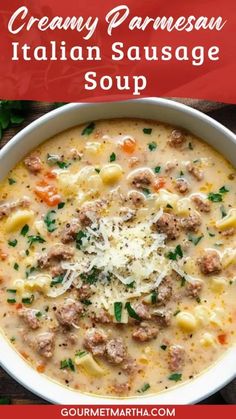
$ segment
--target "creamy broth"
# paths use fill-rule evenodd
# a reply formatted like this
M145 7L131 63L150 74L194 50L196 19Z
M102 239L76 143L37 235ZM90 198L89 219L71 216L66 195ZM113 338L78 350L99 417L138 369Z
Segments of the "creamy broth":
M231 346L235 344L236 300L236 261L235 234L236 230L235 169L217 152L201 140L187 132L152 121L121 119L95 122L73 128L50 139L36 149L14 168L0 186L0 325L3 332L18 352L38 371L70 388L83 392L116 397L126 397L157 393L195 377L213 364Z

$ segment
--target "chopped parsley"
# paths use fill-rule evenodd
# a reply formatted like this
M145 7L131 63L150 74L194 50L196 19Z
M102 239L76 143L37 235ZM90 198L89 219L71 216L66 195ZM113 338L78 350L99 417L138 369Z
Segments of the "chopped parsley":
M152 142L148 144L148 147L150 151L152 151L156 150L157 146L156 142Z
M74 372L75 371L75 367L73 362L71 358L67 358L69 359L66 359L62 361L61 361L60 365L60 369L69 369Z
M56 211L54 210L50 210L52 211L47 212L46 216L44 218L44 222L47 228L47 231L50 233L54 232L57 228L56 225L56 221L55 217Z
M156 291L153 291L151 294L151 302L152 304L156 304L157 302L157 297L158 295Z
M32 267L27 267L26 271L25 272L26 278L28 278L30 274L34 272L36 269L35 267L31 266Z
M178 314L182 311L178 309L178 310L175 311L173 315L173 316L177 316L177 314Z
M33 303L34 299L34 295L31 295L31 297L23 297L22 299L22 303L26 305L31 305Z
M167 348L167 345L161 345L160 347L164 352Z
M196 246L201 240L204 236L203 235L199 236L188 235L188 240L194 244Z
M212 192L208 194L208 199L213 202L217 203L218 202L222 202L222 194L220 193L212 193Z
M151 387L149 383L145 383L139 390L136 391L139 393L143 393L147 391Z
M53 165L57 164L56 165L61 169L65 169L71 164L67 162L61 160L60 156L51 154L47 154L47 160L48 164Z
M17 263L14 264L14 268L17 272L19 269L19 264Z
M158 172L159 174L161 170L161 166L157 166L154 168L154 172L158 174Z
M7 298L7 303L11 304L15 304L16 303L16 299L14 298L9 298L8 300Z
M34 315L38 318L42 317L42 313L43 312L39 311Z
M150 195L151 193L149 189L147 188L143 188L142 191L146 196Z
M58 205L58 209L60 209L64 208L65 204L65 202L60 202Z
M77 357L81 358L86 355L88 354L88 352L83 350L80 350L76 352L75 355L75 356L79 356Z
M17 181L12 178L8 178L8 181L9 185L12 185L16 183L16 182Z
M173 209L173 208L169 203L168 205L167 203L166 208Z
M135 319L139 321L141 320L141 319L134 309L132 307L130 303L131 302L127 302L125 305L125 307L127 310L130 317Z
M182 374L178 373L175 373L171 374L168 378L169 380L174 381L176 382L181 381L182 377Z
M7 292L11 293L16 294L17 290L15 289L7 289Z
M95 123L93 122L92 122L88 124L83 130L81 134L82 135L89 135L94 131L95 127Z
M80 278L84 281L89 284L94 284L98 279L98 274L99 272L97 268L95 267L93 267L91 271L89 272L91 273L86 273L86 274L84 273L80 275Z
M229 191L229 190L226 186L222 186L219 190L219 193L224 194L224 193L228 193Z
M182 245L177 245L174 251L172 251L168 252L166 256L167 256L167 258L171 260L175 260L175 261L179 259L183 258L183 252L181 246Z
M58 275L60 276L57 276L53 278L52 279L51 284L50 282L50 287L52 287L56 285L61 284L63 282L64 276L62 275Z
M151 135L152 133L152 128L144 128L143 131L143 133L147 135Z
M16 246L18 242L15 238L14 240L10 240L8 241L8 245L12 247L16 247Z
M60 169L65 169L69 167L70 165L70 163L62 161L57 161L56 163Z
M99 174L101 170L102 169L96 168L95 167L95 171Z
M22 228L20 234L25 237L29 230L29 227L26 223Z
M114 305L114 315L117 322L121 322L122 314L122 302L115 302Z
M211 237L215 237L215 234L210 231L208 227L207 226L208 235Z
M82 239L86 237L86 234L81 230L77 233L76 238L76 245L77 249L81 250L80 249L82 245Z
M87 306L92 305L92 302L90 300L86 299L82 300L81 299L81 303Z
M43 243L45 242L45 238L44 240L41 236L37 235L29 235L31 236L27 236L28 240L29 246L31 246L35 243Z
M113 152L110 156L110 160L109 158L110 162L114 162L116 159L116 154Z

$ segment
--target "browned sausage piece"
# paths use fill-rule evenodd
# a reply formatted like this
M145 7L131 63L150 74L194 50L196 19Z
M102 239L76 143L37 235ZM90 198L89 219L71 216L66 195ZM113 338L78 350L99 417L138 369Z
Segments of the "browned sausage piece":
M156 338L158 334L158 328L145 322L142 322L139 327L134 330L132 334L132 338L140 342L146 342Z
M153 317L156 321L158 325L162 328L164 328L170 326L172 317L172 312L169 310L165 309L161 309L159 310L155 310L153 313Z
M185 352L183 347L179 345L171 345L168 350L168 363L170 371L180 371L184 364Z
M108 324L112 322L112 319L109 313L103 309L100 310L100 311L92 316L93 321L96 323Z
M180 225L179 221L175 215L167 213L163 213L163 214L153 225L153 229L154 229L160 234L166 234L168 240L174 240L178 238L180 234Z
M62 245L57 245L55 246L54 246L49 250L47 255L43 255L39 257L38 262L38 266L42 269L50 267L53 263L63 261L70 260L74 255L74 249L70 247Z
M202 170L201 170L193 164L192 163L188 163L186 167L188 171L197 181L201 181L203 179L204 175Z
M18 314L30 328L34 330L39 328L40 326L40 321L36 314L38 311L39 310L23 308L17 311Z
M181 219L181 225L184 230L193 232L197 232L202 222L201 219L200 215L196 213L196 214L194 213L185 218Z
M101 329L92 328L88 330L87 330L85 334L84 347L88 350L94 355L97 356L101 356L105 354L107 340L108 340L106 333Z
M140 169L136 171L138 172L129 178L132 185L133 186L138 189L143 189L149 186L153 183L154 177L154 176L153 172L149 169Z
M142 207L144 205L145 199L144 195L140 192L136 191L130 191L128 195L128 198L132 204L133 204L135 208Z
M128 395L129 392L131 388L130 384L128 382L122 383L116 383L116 382L112 385L111 389L111 393L113 393L120 396L124 396Z
M189 184L187 180L183 178L177 178L175 181L175 187L179 193L184 194L188 192L189 192Z
M215 274L221 272L222 268L220 257L217 251L213 250L206 250L204 255L200 258L199 258L198 262L200 269L201 272L206 275Z
M42 164L41 160L38 155L32 154L25 158L24 163L26 167L31 173L36 175L37 174L42 170Z
M66 244L75 240L78 232L80 229L80 224L78 220L78 219L73 218L70 222L66 224L65 228L62 230L61 235L61 239L62 243Z
M105 202L101 200L95 200L97 201L89 202L85 202L82 206L80 210L78 212L78 217L80 222L82 226L86 227L91 225L95 222L98 221L101 215L101 211L105 204Z
M171 147L178 148L182 146L185 143L186 139L185 135L181 130L175 129L171 132L170 138L168 139L168 143Z
M83 314L84 310L82 303L75 301L71 299L68 299L58 306L56 313L56 317L59 323L63 326L67 326L67 327L71 326L76 323L77 320L79 315Z
M109 362L113 363L114 364L119 364L123 362L126 356L126 347L125 347L122 339L120 338L115 338L117 339L112 339L107 342L106 347L106 356Z
M211 205L209 201L205 200L202 199L201 196L197 195L193 195L191 198L191 199L194 203L199 211L202 212L209 213L211 209Z
M54 341L55 337L54 333L48 332L44 332L46 333L39 334L36 339L35 344L36 342L36 348L39 353L44 357L47 358L51 358L53 354L54 346Z
M200 294L202 290L203 286L203 282L199 280L197 280L192 283L187 283L186 288L186 295L190 297L195 298L199 297Z
M151 319L151 315L149 311L148 307L141 303L139 303L135 305L134 306L135 311L142 321L143 320L147 320Z
M165 305L167 301L169 301L172 295L172 287L171 283L172 281L171 276L166 276L163 280L159 286L157 290L157 304L160 305Z

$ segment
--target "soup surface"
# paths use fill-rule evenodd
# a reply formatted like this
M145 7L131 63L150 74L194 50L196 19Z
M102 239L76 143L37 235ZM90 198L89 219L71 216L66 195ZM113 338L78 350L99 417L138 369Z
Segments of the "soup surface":
M152 121L123 119L96 122L73 128L48 140L17 165L0 185L0 327L15 348L36 370L69 387L84 392L117 397L125 397L156 393L193 378L214 363L227 348L235 344L236 300L235 268L236 264L236 201L235 170L223 157L202 141L186 132Z

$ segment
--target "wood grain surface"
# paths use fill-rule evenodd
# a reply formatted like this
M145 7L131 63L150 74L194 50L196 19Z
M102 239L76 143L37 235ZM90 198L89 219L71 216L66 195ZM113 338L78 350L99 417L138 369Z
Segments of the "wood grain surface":
M46 404L47 402L34 395L19 384L2 369L0 367L0 397L6 397L10 399L12 404ZM179 100L182 102L186 103L207 113L212 117L222 123L236 133L236 105L227 106L223 104L198 101L189 99L191 100ZM23 126L12 128L5 132L4 136L0 142L0 148L5 144L19 131L25 126L42 115L54 108L54 105L49 103L43 102L42 103L32 102L26 119ZM202 404L226 404L220 393L218 393L203 401ZM0 358L4 357L4 353L0 353Z

